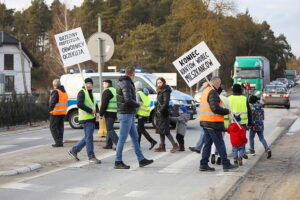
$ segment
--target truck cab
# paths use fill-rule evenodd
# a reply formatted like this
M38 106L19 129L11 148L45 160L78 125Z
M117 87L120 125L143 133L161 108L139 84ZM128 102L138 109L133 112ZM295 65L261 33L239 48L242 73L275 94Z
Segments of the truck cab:
M83 86L83 81L79 72L74 74L66 74L61 76L61 83L65 88L69 97L68 104L66 119L69 123L72 128L82 128L81 124L79 124L78 119L78 111L76 103L77 95L79 91ZM150 106L151 106L149 121L155 126L155 122L154 107L155 107L157 94L156 93L156 79L158 78L156 75L148 73L136 73L135 80L134 78L133 82L141 82L143 87L148 89L150 94L149 95L151 102ZM186 94L172 88L171 98L170 103L171 106L177 107L181 105L186 105L190 119L195 119L197 114L194 99L190 96ZM83 73L84 79L89 77L93 79L93 91L98 103L100 102L101 96L99 92L99 73ZM124 75L123 73L115 72L103 72L102 75L102 80L109 79L112 81L112 86L116 87L120 76ZM176 124L172 121L171 124L173 126Z
M250 83L251 88L253 92L251 93L259 97L261 96L261 93L265 85L269 83L270 81L270 68L268 59L264 57L260 56L255 57L253 56L249 56L245 57L241 56L242 57L236 57L236 59L234 65L234 71L233 80L234 84L238 82L239 79L244 84L247 80L249 84Z

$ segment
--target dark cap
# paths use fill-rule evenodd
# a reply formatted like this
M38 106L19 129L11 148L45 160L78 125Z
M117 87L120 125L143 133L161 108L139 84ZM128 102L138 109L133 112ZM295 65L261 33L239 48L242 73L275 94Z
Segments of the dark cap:
M86 78L85 81L85 83L92 83L93 85L93 80L90 78Z
M249 98L249 102L250 104L254 104L258 101L258 97L254 96L256 95L251 95Z
M242 93L242 88L240 84L234 84L233 87L233 93Z
M108 79L107 80L103 80L103 82L110 83L108 84L112 85L112 81Z

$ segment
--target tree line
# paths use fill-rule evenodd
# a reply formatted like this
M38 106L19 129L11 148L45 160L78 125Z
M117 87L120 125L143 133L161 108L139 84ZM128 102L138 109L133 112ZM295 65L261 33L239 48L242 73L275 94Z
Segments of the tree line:
M98 31L97 18L99 13L102 20L102 30L110 35L115 43L115 53L111 60L107 62L104 71L107 71L107 66L114 65L119 69L131 65L139 66L147 72L177 72L172 63L177 58L200 42L204 40L222 65L219 72L227 87L232 83L231 77L235 56L264 56L270 60L271 70L271 80L283 75L289 61L294 58L289 43L284 35L275 36L269 24L265 20L261 23L255 21L249 12L230 14L235 12L236 7L232 1L228 0L96 0L84 0L81 6L68 9L66 5L58 0L54 0L49 7L44 0L32 0L30 7L21 11L6 8L5 3L0 3L0 29L12 35L24 43L39 62L40 67L33 69L32 76L33 89L44 90L50 87L51 80L67 72L63 67L54 39L55 34L78 27L81 27L86 38ZM96 64L90 60L82 65L87 68L97 69ZM179 88L187 87L179 75Z

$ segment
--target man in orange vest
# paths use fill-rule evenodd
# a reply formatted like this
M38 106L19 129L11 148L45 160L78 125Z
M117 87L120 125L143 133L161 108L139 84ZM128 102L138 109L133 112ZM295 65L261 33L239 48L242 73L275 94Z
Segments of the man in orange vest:
M59 79L55 79L54 81L53 79L53 87L54 89L51 94L49 103L50 121L50 130L52 135L55 142L56 143L51 145L54 147L62 147L63 145L64 124L64 118L66 114L68 103L68 96L64 88L61 84Z
M237 166L232 165L227 157L226 147L222 135L222 131L225 131L224 122L224 115L227 115L231 112L227 109L222 107L222 101L221 101L217 91L221 84L221 79L218 77L214 77L210 80L212 87L208 86L203 92L201 96L200 113L200 124L202 128L203 126L204 132L204 145L202 153L202 158L200 162L200 171L215 171L215 169L208 166L208 164L211 151L211 147L214 142L216 148L220 155L223 167L223 171L226 172L231 169L235 169Z

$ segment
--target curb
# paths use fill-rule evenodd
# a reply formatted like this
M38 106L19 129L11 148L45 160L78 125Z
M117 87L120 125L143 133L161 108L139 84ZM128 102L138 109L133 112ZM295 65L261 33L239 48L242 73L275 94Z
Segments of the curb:
M253 159L253 163L251 163L251 166L247 169L246 170L244 174L238 178L232 186L226 191L224 195L221 196L220 200L229 200L232 196L236 190L244 180L247 176L249 173L262 157L265 156L264 151L263 149L263 151L259 151L259 154L256 154L255 158ZM298 118L292 118L290 119L285 119L287 120L291 120L290 124L287 126L286 127L278 126L275 127L274 131L270 134L271 136L268 141L269 147L271 147L284 133L288 131L289 127L291 127L296 120ZM280 130L275 130L278 129Z
M35 164L29 165L25 167L23 167L13 170L4 171L0 171L0 176L12 176L20 174L24 174L38 169L42 168L42 165L37 163Z

